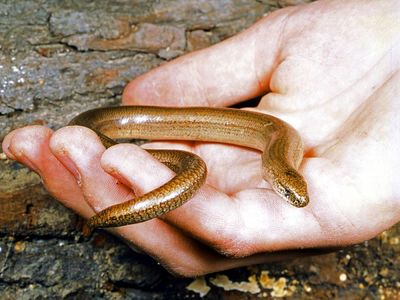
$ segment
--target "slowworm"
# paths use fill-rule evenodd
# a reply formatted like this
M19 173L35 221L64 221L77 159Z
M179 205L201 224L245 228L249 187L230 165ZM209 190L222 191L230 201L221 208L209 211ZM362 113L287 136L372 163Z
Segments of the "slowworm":
M290 125L275 117L265 114L236 109L224 108L191 107L183 108L140 106L121 106L101 108L87 111L74 118L68 125L81 125L91 129L97 133L105 147L109 147L117 143L114 139L133 138L155 140L184 140L225 143L237 145L255 149L261 151L263 177L272 187L276 193L295 207L305 207L309 201L306 182L298 170L303 157L303 146L300 136ZM176 176L164 185L146 194L123 203L111 206L101 211L88 220L88 225L92 228L121 226L145 221L159 216L178 207L190 199L203 184L207 173L206 165L197 155L188 152L175 150L147 150L157 159L176 172Z

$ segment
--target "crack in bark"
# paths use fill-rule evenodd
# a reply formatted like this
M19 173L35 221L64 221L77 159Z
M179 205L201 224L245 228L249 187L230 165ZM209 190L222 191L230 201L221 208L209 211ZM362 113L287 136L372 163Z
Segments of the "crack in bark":
M8 268L7 263L11 255L11 251L12 247L9 245L13 243L13 241L9 241L7 244L6 242L7 250L3 264L1 267L0 272L0 281L3 277L4 271Z

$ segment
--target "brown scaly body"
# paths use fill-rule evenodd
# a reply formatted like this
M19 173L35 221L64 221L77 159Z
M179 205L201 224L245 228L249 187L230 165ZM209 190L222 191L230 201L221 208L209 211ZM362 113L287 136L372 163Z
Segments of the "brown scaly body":
M226 143L248 147L262 151L263 175L277 193L294 206L299 207L305 206L309 201L306 182L297 170L303 157L303 148L301 139L295 130L288 124L270 115L236 109L196 107L178 108L142 106L121 106L95 109L82 113L71 121L69 125L79 125L91 128L99 135L104 145L108 147L116 143L113 139L118 138L141 138L153 140L188 140ZM205 164L197 155L188 152L173 150L148 150L152 155L175 171L177 175L164 185L140 197L110 207L100 212L89 220L89 224L92 228L121 226L145 221L163 214L180 206L192 197L205 181L207 171Z

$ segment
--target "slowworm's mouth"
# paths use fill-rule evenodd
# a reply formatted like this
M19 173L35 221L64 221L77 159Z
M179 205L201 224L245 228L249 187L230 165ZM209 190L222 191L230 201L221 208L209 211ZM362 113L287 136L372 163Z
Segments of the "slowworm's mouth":
M277 183L277 187L276 192L280 195L288 202L292 205L299 208L304 207L309 203L309 199L308 195L302 196L304 195L299 195L296 191L280 183Z

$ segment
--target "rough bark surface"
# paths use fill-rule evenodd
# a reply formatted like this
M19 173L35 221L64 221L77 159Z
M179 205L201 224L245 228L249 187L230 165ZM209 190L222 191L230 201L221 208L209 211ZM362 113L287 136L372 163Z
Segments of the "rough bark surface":
M73 213L59 204L45 192L38 177L24 167L1 156L0 163L0 299L169 299L200 298L200 290L210 289L204 299L316 298L321 299L400 299L400 225L396 226L370 241L330 254L281 263L238 269L210 275L198 280L174 278L148 257L134 253L120 241L105 233L97 233L88 239L81 234L82 220ZM285 6L308 2L300 0L281 1L277 0L211 0L207 1L183 0L159 1L153 0L77 1L12 0L0 2L0 142L10 129L29 124L45 124L54 129L64 125L74 114L90 108L119 103L122 90L125 84L135 77L164 62L187 52L209 46L231 36L249 26L269 11Z

